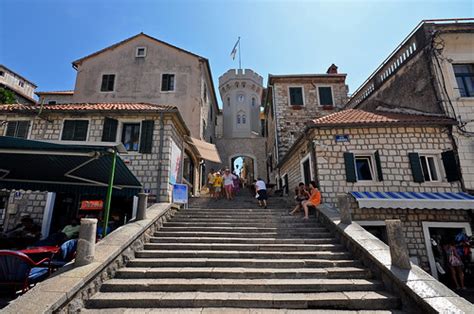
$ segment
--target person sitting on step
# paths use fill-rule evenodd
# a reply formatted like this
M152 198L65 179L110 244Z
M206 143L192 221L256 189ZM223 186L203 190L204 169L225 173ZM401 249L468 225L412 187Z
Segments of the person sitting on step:
M302 208L302 202L309 199L310 198L310 194L307 189L304 183L300 182L297 188L295 188L295 200L297 204L294 209L290 211L290 215L293 215L297 212Z
M310 196L309 199L302 202L302 206L304 210L304 220L308 220L309 218L309 206L315 207L318 206L321 202L321 194L319 190L317 189L315 181L311 181L309 187Z

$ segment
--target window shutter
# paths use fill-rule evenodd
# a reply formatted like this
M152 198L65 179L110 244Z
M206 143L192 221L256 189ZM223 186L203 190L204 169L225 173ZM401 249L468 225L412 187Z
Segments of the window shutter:
M75 122L74 139L72 140L79 141L83 141L87 140L88 121L80 120L78 121L73 121Z
M418 153L409 153L408 155L412 171L414 182L418 182L421 183L425 181L422 169L420 160L419 155Z
M380 158L379 151L377 150L374 154L374 155L376 166L378 178L378 181L383 181L383 176L381 163Z
M346 176L346 181L349 182L355 182L357 181L355 165L354 154L349 152L344 152L344 157Z
M107 78L108 76L106 75L104 75L102 76L101 91L106 91L107 89Z
M64 123L63 128L61 140L72 140L74 135L74 121L68 120L67 119Z
M447 180L448 182L452 182L460 180L460 175L458 170L458 166L455 155L453 150L449 150L451 151L446 151L441 154L442 155L442 159L446 174Z
M105 118L103 126L102 142L115 142L117 133L118 122L116 119L106 118Z
M142 122L141 131L140 146L140 150L139 148L140 153L151 153L152 151L153 134L154 126L154 120L145 120L143 121Z
M18 122L16 121L11 121L9 122L8 123L6 133L5 135L7 136L14 137L15 135Z
M167 74L163 74L162 77L162 83L161 90L163 91L167 91L168 89L167 90L168 84L168 76Z
M333 105L333 103L331 87L321 87L317 90L319 91L320 105L324 106L327 105Z

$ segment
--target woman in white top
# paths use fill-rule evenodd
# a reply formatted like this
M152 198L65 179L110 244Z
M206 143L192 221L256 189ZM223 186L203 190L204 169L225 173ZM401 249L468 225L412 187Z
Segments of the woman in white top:
M268 197L267 196L266 185L264 181L260 178L259 177L255 183L256 194L256 198L259 200L259 206L262 207L262 204L265 209L267 208L267 203L266 201Z
M232 174L229 169L226 169L223 176L225 193L226 193L226 197L228 200L232 200L233 198L233 190L234 186L233 181L235 179L235 175Z

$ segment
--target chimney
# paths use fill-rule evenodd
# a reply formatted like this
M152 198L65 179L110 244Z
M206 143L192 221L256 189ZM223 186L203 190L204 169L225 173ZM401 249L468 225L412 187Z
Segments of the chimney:
M338 67L334 64L333 64L328 68L327 73L328 74L336 74L339 72L337 71Z

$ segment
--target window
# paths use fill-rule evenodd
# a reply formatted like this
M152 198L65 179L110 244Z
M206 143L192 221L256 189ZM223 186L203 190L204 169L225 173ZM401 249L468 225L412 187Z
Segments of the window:
M374 180L374 170L372 156L355 156L355 160L356 174L357 181L370 181Z
M461 97L474 97L474 64L454 64L453 67L459 91Z
M241 116L239 115L237 115L237 124L240 124L241 122Z
M55 105L58 103L55 101L48 101L48 104L51 105Z
M436 156L422 155L420 155L420 160L423 174L425 182L426 181L439 181L439 177L436 164Z
M0 71L0 76L3 76L1 77L5 76L5 72L4 71Z
M114 91L114 87L115 75L113 74L105 74L103 75L102 76L101 91L104 92L109 92Z
M162 74L162 80L161 91L174 91L174 85L175 75L173 74Z
M324 106L333 106L332 88L330 87L318 87L319 101L319 105Z
M137 47L136 50L136 57L139 58L144 58L146 55L146 47Z
M85 120L64 120L62 135L61 140L74 141L85 141L87 140L87 136L88 128L89 121Z
M9 121L7 127L5 135L8 136L20 138L27 138L29 129L30 121Z
M302 106L304 105L303 96L303 88L301 87L290 87L289 90L290 105L293 106Z
M18 84L20 87L24 87L25 83L24 81L20 80L18 83Z
M242 124L246 124L246 115L242 115Z
M243 103L245 99L245 96L241 94L241 95L238 96L238 101L241 103Z
M255 105L255 99L253 96L252 101L252 107L256 106Z
M230 106L230 97L227 97L227 105Z
M123 124L122 133L122 142L127 151L137 151L139 150L140 130L140 123L125 123Z

